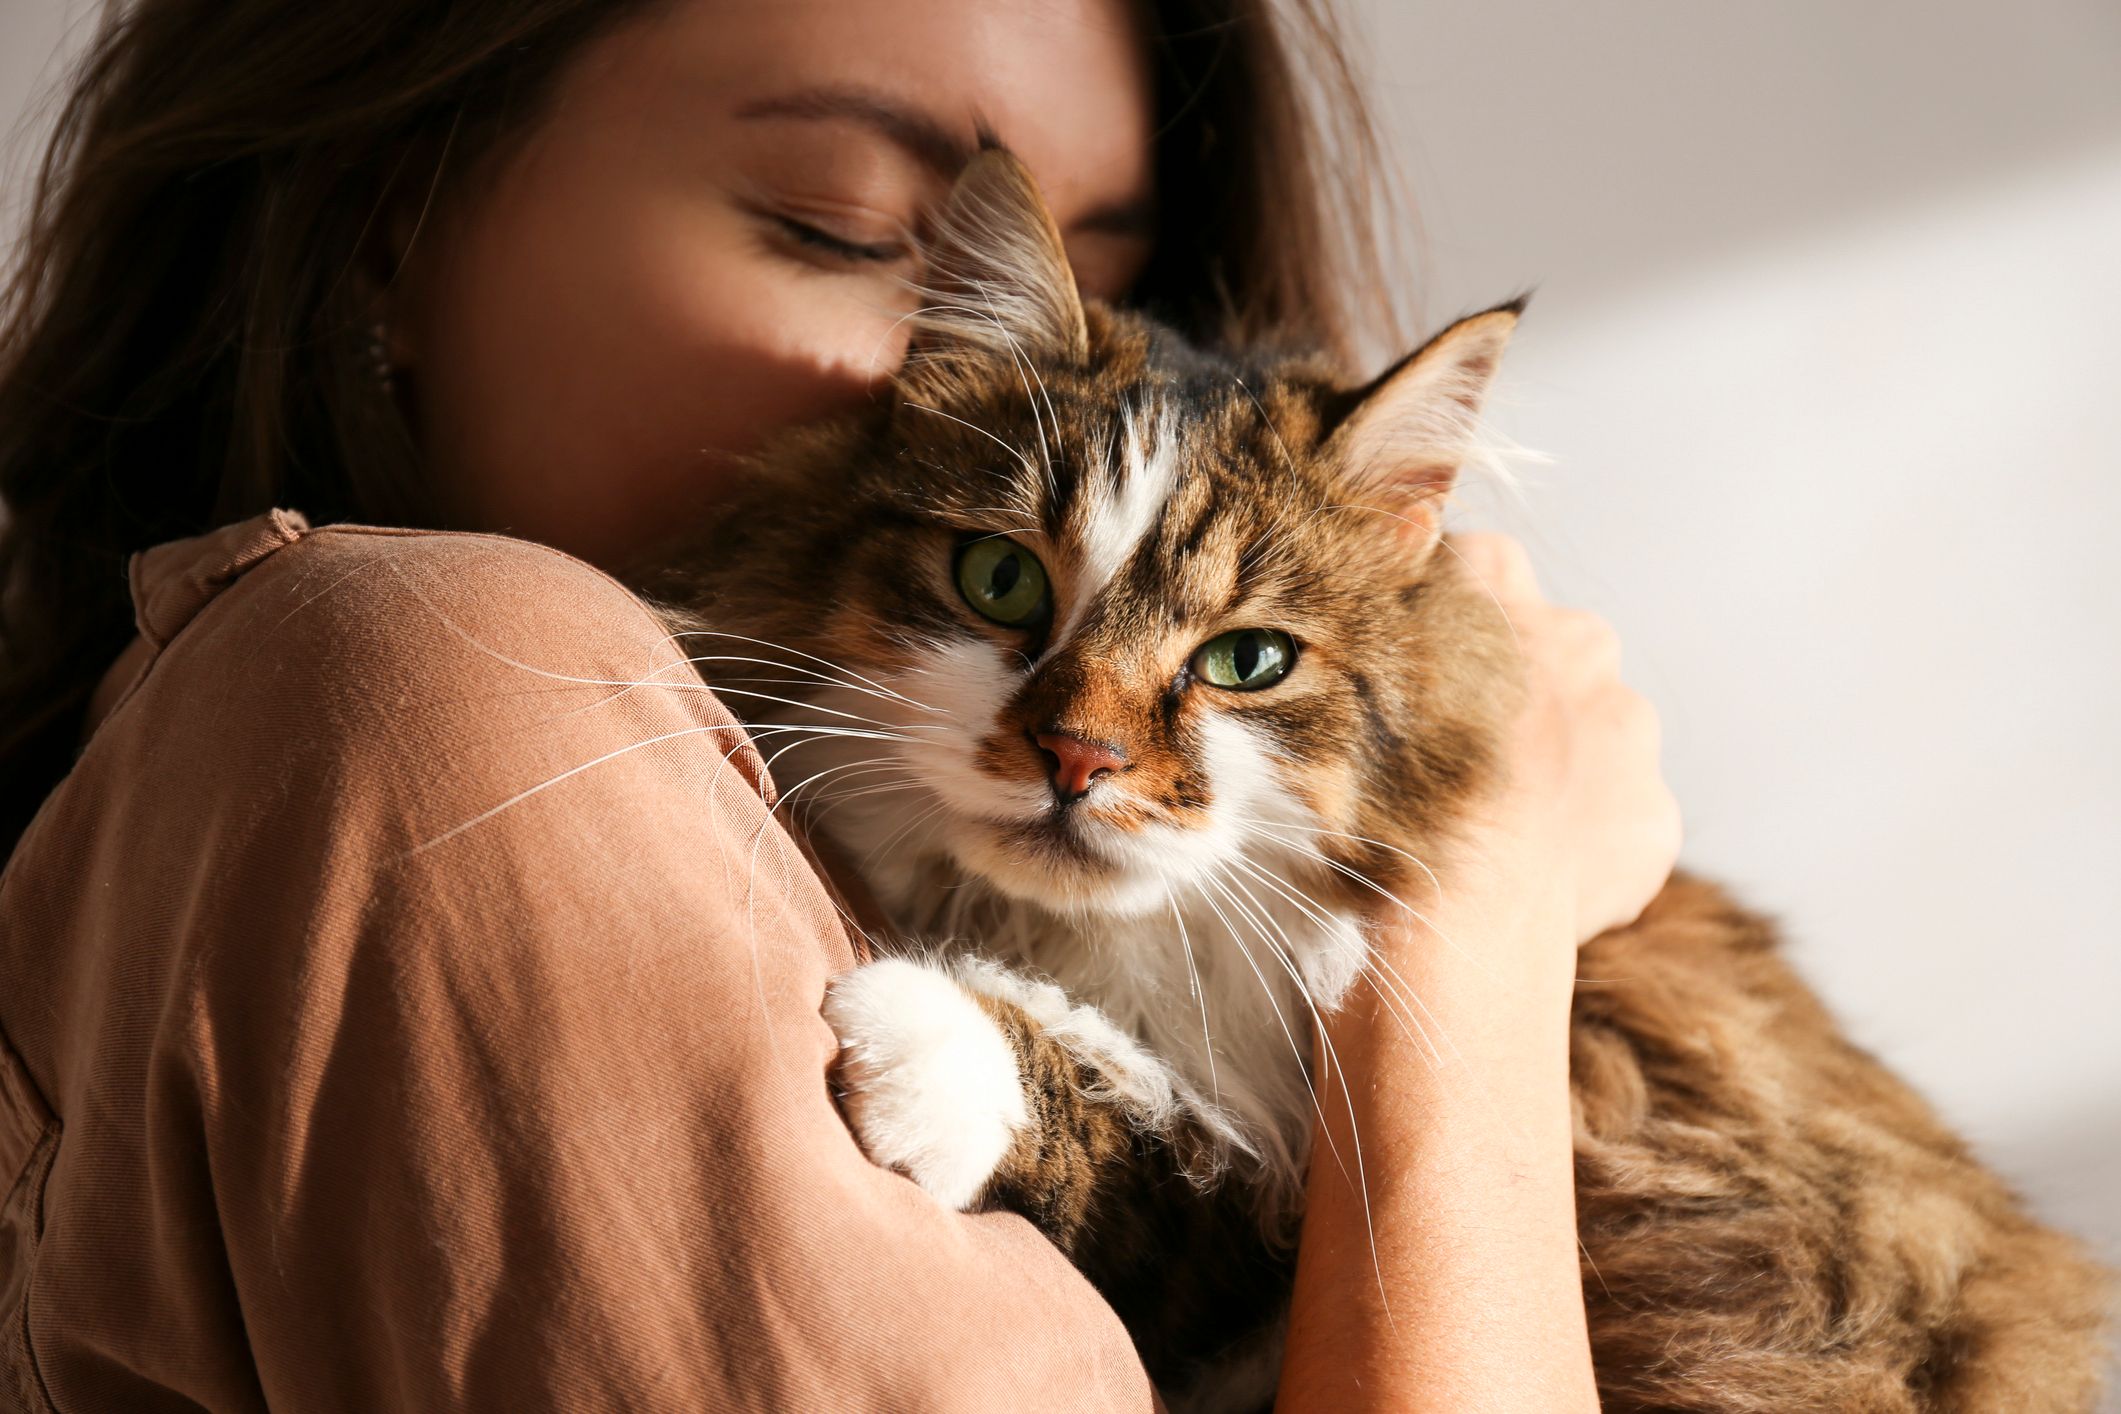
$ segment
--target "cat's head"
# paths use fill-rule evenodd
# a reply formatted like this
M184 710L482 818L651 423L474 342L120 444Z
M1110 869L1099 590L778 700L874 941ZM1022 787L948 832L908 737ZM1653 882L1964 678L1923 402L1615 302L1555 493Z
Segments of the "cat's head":
M1416 853L1487 762L1490 723L1509 674L1493 605L1464 586L1439 543L1439 518L1519 307L1507 306L1458 322L1368 384L1351 388L1318 356L1209 354L1145 317L1080 301L1054 226L1021 164L990 151L966 170L938 223L906 370L871 413L793 435L761 460L757 481L703 557L714 638L700 643L705 674L757 728L776 775L887 892L925 857L1054 911L1138 914L1200 889L1260 895L1281 883L1336 905L1366 899L1364 880L1405 889Z

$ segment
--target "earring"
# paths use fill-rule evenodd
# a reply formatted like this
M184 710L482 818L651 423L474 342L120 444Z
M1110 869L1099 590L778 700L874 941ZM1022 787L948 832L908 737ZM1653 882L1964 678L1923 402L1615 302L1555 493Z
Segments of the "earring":
M367 351L370 373L381 388L389 392L394 386L394 367L390 357L387 324L379 321L372 326Z

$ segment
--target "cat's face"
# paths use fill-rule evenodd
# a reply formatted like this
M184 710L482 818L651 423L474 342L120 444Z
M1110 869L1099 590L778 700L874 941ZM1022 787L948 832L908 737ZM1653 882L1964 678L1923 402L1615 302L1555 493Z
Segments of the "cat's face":
M1004 893L1057 911L1140 914L1205 888L1238 909L1279 887L1347 895L1349 870L1389 884L1404 872L1402 850L1481 761L1480 633L1435 548L1438 507L1514 310L1467 320L1368 389L1344 391L1322 364L1299 357L1237 364L1198 354L1145 320L1078 303L1026 210L1008 205L1020 178L1005 167L982 215L986 264L963 278L920 335L930 353L869 423L821 432L787 447L744 535L725 537L716 618L774 645L759 654L808 667L780 680L796 706L731 696L740 712L792 728L774 770L856 857L903 875L908 856L939 856Z

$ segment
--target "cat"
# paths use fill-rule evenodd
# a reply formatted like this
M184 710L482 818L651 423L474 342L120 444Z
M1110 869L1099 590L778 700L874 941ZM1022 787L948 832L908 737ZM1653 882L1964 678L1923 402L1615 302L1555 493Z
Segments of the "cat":
M951 1207L1014 1209L1039 1226L1113 1303L1173 1410L1263 1409L1272 1399L1312 1128L1310 1026L1374 968L1364 929L1398 900L1429 898L1457 808L1497 770L1497 736L1517 697L1516 658L1497 608L1449 554L1438 523L1521 304L1460 320L1372 381L1351 388L1332 361L1300 349L1204 350L1144 315L1080 299L1052 221L1021 163L993 149L967 167L935 222L906 368L872 408L791 433L759 456L717 523L637 579L766 752L788 805L855 867L893 924L885 955L834 980L824 1010L841 1043L835 1089L863 1150ZM1846 1039L1780 956L1773 927L1707 882L1678 874L1637 922L1587 944L1571 1022L1576 1175L1587 1309L1599 1390L1607 1410L2073 1410L2091 1407L2101 1368L2106 1278L2068 1239L2038 1225L1912 1092Z

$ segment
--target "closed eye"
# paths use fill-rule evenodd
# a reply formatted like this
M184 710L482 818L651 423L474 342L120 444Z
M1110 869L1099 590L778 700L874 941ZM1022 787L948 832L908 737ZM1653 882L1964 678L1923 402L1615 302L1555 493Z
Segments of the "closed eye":
M908 253L906 245L895 242L868 244L849 241L808 223L781 215L774 215L771 219L793 243L849 263L874 264L889 264L904 258Z

